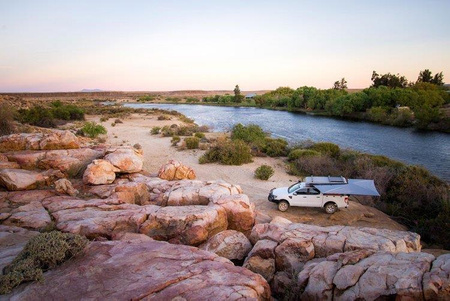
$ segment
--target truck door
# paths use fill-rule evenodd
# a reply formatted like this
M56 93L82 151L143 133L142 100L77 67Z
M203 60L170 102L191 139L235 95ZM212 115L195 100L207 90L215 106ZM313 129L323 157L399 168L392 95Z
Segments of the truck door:
M291 206L316 207L321 207L322 200L322 196L318 190L312 187L305 187L300 189L293 193L291 201Z

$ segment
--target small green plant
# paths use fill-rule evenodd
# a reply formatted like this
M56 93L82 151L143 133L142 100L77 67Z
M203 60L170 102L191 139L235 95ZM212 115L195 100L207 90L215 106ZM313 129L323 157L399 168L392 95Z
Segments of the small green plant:
M313 150L307 149L294 149L289 153L288 158L289 161L294 161L298 159L308 157L318 156L322 155L318 152Z
M34 281L43 279L43 273L48 270L81 253L89 241L83 236L68 233L64 233L57 231L52 232L42 233L30 239L22 251L16 257L11 264L5 267L3 275L0 275L0 294L6 294L11 292L13 288L26 281Z
M214 146L207 151L204 155L199 158L199 163L202 164L216 162L226 165L240 165L252 162L251 148L244 141L240 140L221 140Z
M193 135L196 137L200 139L201 139L205 138L205 134L201 132L197 132Z
M185 138L184 140L186 144L187 149L197 149L199 146L200 139L196 137L187 137L189 138Z
M255 178L262 180L267 180L271 177L273 176L274 172L273 168L271 166L267 165L263 164L265 165L262 165L255 170Z
M269 138L265 138L265 144L263 148L263 152L269 156L272 157L279 157L286 156L287 154L287 148L288 144L286 140L278 138L278 139Z
M152 135L156 135L160 133L161 128L157 126L155 126L151 129L151 133Z
M161 115L156 119L161 120L171 120L171 117L166 115Z
M116 123L112 122L114 123L111 123L111 126L114 127L116 126Z
M116 124L122 123L124 122L120 119L117 119L113 122Z
M3 135L8 135L13 133L14 131L13 120L14 122L14 111L13 107L8 105L4 103L0 103L0 136Z
M81 130L85 136L87 136L91 138L95 138L101 134L105 134L108 132L107 131L103 125L97 124L94 122L86 122L82 128L81 129Z
M100 122L104 122L108 120L110 118L106 116L102 116L100 119Z
M172 146L176 146L180 141L182 139L178 136L173 136L171 140Z
M319 142L321 143L317 143L312 146L311 149L319 152L322 154L328 155L334 158L335 158L339 157L340 151L340 149L338 145L332 143L326 142Z

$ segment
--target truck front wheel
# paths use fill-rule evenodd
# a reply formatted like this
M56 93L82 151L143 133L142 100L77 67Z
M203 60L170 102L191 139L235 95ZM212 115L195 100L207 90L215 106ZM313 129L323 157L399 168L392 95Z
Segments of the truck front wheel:
M284 212L288 210L289 206L289 203L286 201L281 201L278 203L278 207L279 211L280 211Z
M337 205L335 203L329 202L331 203L328 203L324 206L326 213L331 214L335 213L337 210Z

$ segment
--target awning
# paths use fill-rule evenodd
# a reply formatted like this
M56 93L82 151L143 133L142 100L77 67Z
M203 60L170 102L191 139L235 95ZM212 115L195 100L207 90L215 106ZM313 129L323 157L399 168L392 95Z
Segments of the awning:
M332 185L314 185L318 190L324 194L332 194L353 195L376 196L380 196L380 195L375 186L373 180L357 179L348 179L348 184Z

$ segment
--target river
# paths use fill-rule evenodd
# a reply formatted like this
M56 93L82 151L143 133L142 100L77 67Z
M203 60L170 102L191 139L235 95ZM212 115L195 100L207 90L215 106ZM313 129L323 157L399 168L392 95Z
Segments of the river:
M214 131L229 131L235 123L250 124L257 124L274 137L283 138L292 143L309 139L316 142L325 141L336 143L342 148L349 148L363 152L382 155L410 164L423 166L444 180L450 181L450 134L435 132L423 132L408 128L399 128L358 121L350 121L290 112L247 107L228 107L178 104L149 104L127 103L123 106L135 108L159 108L169 110L175 110L182 113L200 125L207 125Z

